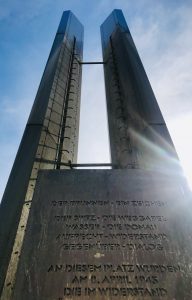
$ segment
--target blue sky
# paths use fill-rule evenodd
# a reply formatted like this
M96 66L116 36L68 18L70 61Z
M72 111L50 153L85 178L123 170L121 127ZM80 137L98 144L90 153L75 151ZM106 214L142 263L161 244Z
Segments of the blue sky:
M158 101L166 121L187 176L192 179L192 97L192 1L166 0L139 0L135 1L119 0L78 1L42 0L27 1L23 0L0 0L0 103L0 141L1 145L0 168L0 194L2 194L17 151L31 107L35 97L44 68L60 19L63 10L72 10L85 27L84 54L84 60L101 60L101 47L99 26L114 8L122 9ZM103 73L101 66L84 66L82 89L82 104L80 130L79 155L79 162L109 162L108 135L107 130Z

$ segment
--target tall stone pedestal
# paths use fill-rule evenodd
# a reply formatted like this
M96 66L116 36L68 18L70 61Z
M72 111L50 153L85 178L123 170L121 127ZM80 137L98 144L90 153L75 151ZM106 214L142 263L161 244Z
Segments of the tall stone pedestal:
M192 299L192 205L183 191L181 179L173 178L157 173L138 170L65 170L63 171L42 171L39 176L31 210L23 247L13 295L13 300L63 300L73 299L84 300L88 299L95 300L121 299L138 300L144 299L187 300Z

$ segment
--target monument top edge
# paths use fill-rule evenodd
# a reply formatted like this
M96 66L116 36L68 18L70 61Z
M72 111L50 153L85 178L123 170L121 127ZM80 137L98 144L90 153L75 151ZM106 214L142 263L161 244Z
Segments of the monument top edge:
M177 180L181 181L185 181L185 178L181 172L181 174L177 173L175 173L159 170L146 170L137 168L117 169L86 169L82 168L84 169L59 169L52 170L54 169L47 170L49 169L43 170L39 170L39 174L40 176L44 176L53 174L53 176L58 176L63 174L67 174L71 173L72 174L76 174L81 175L79 174L86 175L84 174L91 175L95 174L100 175L98 174L104 175L104 174L108 175L112 175L112 174L120 176L128 176L136 175L146 177L161 178L161 179L177 181Z

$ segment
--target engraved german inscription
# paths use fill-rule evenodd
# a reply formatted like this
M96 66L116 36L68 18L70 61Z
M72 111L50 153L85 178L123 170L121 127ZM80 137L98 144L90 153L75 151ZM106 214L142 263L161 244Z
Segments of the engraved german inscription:
M138 299L155 300L159 299L172 300L190 299L191 283L187 285L183 282L191 282L190 262L192 254L190 238L191 234L187 229L190 220L187 216L187 207L182 197L176 189L176 183L162 177L160 185L159 180L152 173L150 178L146 178L145 174L138 170L121 172L117 170L78 171L69 172L63 171L50 173L42 172L31 210L27 237L25 241L19 271L22 280L16 285L23 286L25 290L31 289L31 298L26 295L27 300L38 299L62 300L69 299L89 300L128 299L134 300ZM185 284L185 298L180 297L181 287ZM35 288L38 280L41 288L38 292Z

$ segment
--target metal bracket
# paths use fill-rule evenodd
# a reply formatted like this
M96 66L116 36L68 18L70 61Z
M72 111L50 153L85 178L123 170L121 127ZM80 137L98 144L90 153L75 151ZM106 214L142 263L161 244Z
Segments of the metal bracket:
M84 64L88 64L86 65L91 64L91 65L94 64L106 64L106 62L95 62L97 61L93 62L85 62L79 61L78 60L79 64L83 65Z
M85 163L75 164L70 162L72 161L67 161L69 162L60 162L60 166L67 166L71 168L71 169L81 167L111 167L115 168L116 166L115 164L109 163ZM35 161L43 163L53 164L57 164L58 163L54 160L50 160L39 158L41 159L37 158L36 157Z

